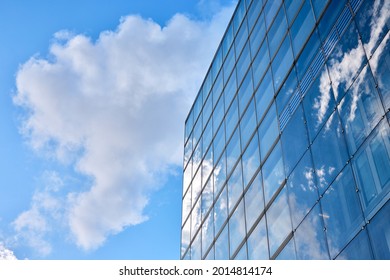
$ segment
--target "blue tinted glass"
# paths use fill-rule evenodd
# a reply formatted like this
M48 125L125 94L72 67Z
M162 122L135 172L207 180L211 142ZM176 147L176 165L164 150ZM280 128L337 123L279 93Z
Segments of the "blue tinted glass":
M310 210L314 205L318 199L318 193L315 181L315 176L311 158L311 154L309 150L298 164L287 180L288 194L289 201L292 217L292 222L295 229Z
M228 181L228 204L229 214L231 214L232 213L235 206L239 200L243 192L242 170L241 162L239 162L236 166L230 177Z
M236 256L235 255L234 260L247 260L248 258L247 252L247 248L246 241L240 249Z
M246 223L248 231L250 230L256 221L260 216L264 209L264 202L261 175L260 171L256 177L250 185L245 195L245 205Z
M234 50L233 47L229 52L224 63L223 70L224 68L224 73L225 77L229 77L231 72L232 72L234 65L236 61Z
M188 219L186 223L184 225L182 229L181 242L181 255L183 256L187 249L190 243L190 233L191 219Z
M324 216L324 220L327 231L328 245L331 257L332 258L336 257L341 250L350 240L363 224L363 217L356 191L356 187L350 166L349 164L336 179L335 181L328 189L325 193L321 201Z
M266 32L266 28L264 23L263 14L262 12L255 26L254 27L249 39L250 41L251 51L253 57L257 52L261 44L264 40Z
M234 69L232 73L232 74L227 82L226 86L224 90L224 96L225 104L225 108L228 108L236 93L237 89L236 73L236 69Z
M260 165L259 143L257 135L255 134L252 139L250 143L246 149L242 157L243 171L244 182L244 186L245 188L259 167Z
M388 123L389 122L383 121L382 122L370 138L358 153L353 160L353 166L357 175L357 179L362 199L364 208L368 208L366 212L369 212L373 206L375 206L390 189L390 135Z
M214 152L214 162L216 162L219 158L225 146L225 133L224 124L219 128L218 132L217 132L213 142Z
M248 38L248 31L247 27L246 20L244 20L242 25L241 26L235 39L236 56L238 57L242 50ZM247 48L249 49L249 47ZM249 50L247 51L249 52Z
M267 232L265 218L263 217L257 225L256 227L249 237L247 242L248 246L248 259L257 260L265 259L269 259L268 245L267 238Z
M327 61L330 78L332 82L332 86L336 101L340 101L359 73L362 68L366 64L367 60L363 46L360 41L354 22L352 22L347 29L340 40L336 45L331 54L328 61Z
M268 32L268 40L269 44L270 56L273 57L281 42L287 30L287 23L285 15L284 10L285 9L281 8L278 13L273 23Z
M303 46L310 34L313 29L315 24L315 20L312 11L310 3L308 0L306 0L301 9L292 26L291 27L290 31L292 39L292 43L295 55L297 56L301 50Z
M224 184L226 179L226 159L225 152L222 157L221 157L219 161L216 165L213 172L214 186L214 198L218 195Z
M377 124L384 114L383 108L380 102L379 95L377 91L370 71L368 67L365 67L345 96L343 101L341 102L342 106L339 108L341 117L346 133L346 137L349 147L350 153L354 154L356 150Z
M295 16L300 8L303 1L304 0L285 0L284 3L287 15L287 18L290 26L292 23L295 17Z
M269 70L264 77L260 85L256 91L255 96L256 104L257 116L258 122L262 119L274 96L274 89L273 87L271 71Z
M246 235L246 229L244 215L244 204L242 199L241 201L237 207L229 220L229 229L230 253L230 257L232 257L235 252L240 244L244 239Z
M227 161L227 173L228 175L237 161L241 153L241 149L239 132L239 128L237 128L229 142L226 149Z
M249 70L240 87L238 91L239 105L241 116L244 111L249 101L253 94L252 72L253 71Z
M296 260L295 245L293 237L285 246L279 254L277 255L276 260Z
M390 108L390 79L388 78L390 74L390 40L384 39L375 52L372 58L369 62L375 78L379 87L380 92L382 96L383 102L386 110L388 111ZM390 34L386 35L390 37Z
M270 26L279 8L282 1L280 0L275 0L273 1L267 1L267 2L264 8L265 20L268 28Z
M220 71L218 75L213 86L212 90L212 94L213 106L216 106L217 102L221 95L224 84L223 81L223 71Z
M247 18L248 22L249 30L251 30L255 24L258 17L262 9L262 0L254 0L256 1L252 1L252 3L248 10Z
M214 250L214 244L208 252L204 259L207 260L213 260L215 259Z
M252 66L253 71L254 83L255 87L258 85L268 67L270 61L268 53L268 49L267 44L268 43L264 42L259 51L257 55L254 59Z
M263 176L264 189L265 199L265 203L267 204L273 196L284 181L285 180L285 176L283 164L282 154L280 146L280 143L278 143L264 164L262 168Z
M252 136L256 128L256 115L255 110L254 99L252 99L243 116L240 122L242 148L243 150Z
M336 259L345 260L369 260L373 259L372 255L371 248L366 230L362 230L348 245L337 257Z
M228 26L225 34L223 40L222 44L223 48L223 55L225 59L233 42L234 37L233 28L233 24L229 24L229 26Z
M269 209L266 213L268 230L269 239L270 255L273 256L276 251L285 240L292 231L290 215L287 199L286 189L283 189L275 200L272 204Z
M304 97L303 104L311 143L313 141L319 131L322 127L324 123L329 117L334 110L335 106L335 102L333 96L329 78L326 70L324 70L320 76L314 82L309 90Z
M198 199L193 208L191 214L191 239L193 240L197 232L200 227L201 223L201 199Z
M266 156L269 151L269 150L273 145L277 138L279 134L278 123L276 112L275 103L273 103L260 125L259 128L260 150L262 157Z
M290 69L292 65L293 60L293 56L292 51L290 45L290 40L288 36L286 36L281 46L272 63L272 67L274 84L275 89L278 89Z
M201 258L201 232L199 231L192 243L191 248L191 259L194 260L200 260Z
M197 144L199 141L201 137L202 129L202 118L199 118L196 123L194 129L193 133L193 137L194 145L198 145Z
M213 150L211 149L209 149L204 158L202 162L202 186L204 186L212 171L213 167Z
M209 147L211 143L213 135L212 127L212 123L213 122L209 121L203 133L202 139L203 141L203 146L206 151Z
M376 259L390 260L390 218L389 220L390 212L390 202L388 201L386 205L375 215L368 226L368 230L371 237L372 246L374 253Z
M329 255L327 249L325 238L324 225L323 227L322 214L319 205L317 204L306 217L297 229L294 235L295 239L296 251L297 255L297 259L329 259Z
M234 30L236 34L238 30L245 15L246 11L246 5L245 1L240 1L233 17L234 29Z
M321 15L327 4L330 0L311 0L317 20L319 19ZM331 25L330 21L328 24ZM339 2L337 1L332 1L335 2Z
M337 112L335 112L328 120L317 137L312 146L314 165L316 169L316 173L319 186L322 189L320 195L324 190L333 180L346 163L348 158L347 150L339 119Z
M213 216L214 218L213 211L211 211L209 215L206 217L205 221L202 226L202 252L203 256L205 254L212 243L214 239Z
M326 10L318 26L319 31L322 41L325 41L326 37L327 37L330 30L331 30L335 23L342 10L345 8L346 0L339 0L337 1L330 1L330 3L326 9ZM323 6L326 6L326 2L328 1L320 0L314 0L313 2L315 14L318 20L320 13L319 11L323 10Z
M309 67L314 57L319 53L320 49L320 42L318 34L315 30L310 37L309 40L305 46L298 59L296 65L296 67L299 79L301 80L309 69Z
M295 112L291 119L283 131L281 138L282 145L284 153L285 170L287 175L291 172L296 164L308 148L309 144L308 142L308 138L303 111L300 105Z
M230 107L227 112L225 119L226 129L226 138L229 139L236 126L238 122L239 116L238 109L238 105L237 98L234 98L234 99Z
M218 260L225 260L229 259L229 250L228 231L228 225L226 225L221 233L215 243L214 250L215 248L215 259Z
M280 114L284 109L293 94L296 90L298 85L297 77L294 68L293 68L288 77L281 88L276 98L276 102L278 113L279 117L281 115Z
M237 80L238 84L240 84L242 80L248 69L249 65L251 61L251 58L249 50L249 44L246 44L246 45L241 55L238 60L236 68L237 70Z
M223 61L222 47L217 50L217 52L212 63L212 66L210 72L211 72L211 76L214 80L216 78L221 68ZM206 80L204 87L203 96L204 94L204 101L205 99L205 98L209 92L210 88L210 84L207 82L210 80Z
M213 129L216 133L218 127L219 127L222 122L225 113L224 108L224 100L223 95L218 101L212 116L213 120Z
M227 218L228 212L227 190L224 188L217 200L214 206L214 220L215 234L217 234L220 230L225 222Z
M205 127L210 118L212 111L212 96L210 95L205 102L205 104L202 112L203 114L203 126Z
M213 184L214 182L212 177L210 177L210 178L205 185L205 186L203 189L201 196L201 205L202 211L201 209L202 215L202 217L205 217L207 212L208 212L213 202L213 193L214 195Z

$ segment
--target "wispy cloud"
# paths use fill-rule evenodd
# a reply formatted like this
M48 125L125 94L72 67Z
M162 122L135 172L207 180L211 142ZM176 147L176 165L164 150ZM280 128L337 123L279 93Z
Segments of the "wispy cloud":
M103 31L96 42L83 35L72 35L65 31L56 34L56 40L51 46L48 58L33 57L21 66L17 74L17 92L13 101L28 112L22 127L22 132L34 150L51 154L59 161L74 165L76 171L93 179L89 190L69 193L66 198L67 220L71 232L77 245L87 250L100 246L110 234L115 234L127 227L139 224L147 220L143 210L148 203L150 194L157 188L162 186L167 174L175 167L182 163L182 131L185 117L213 55L232 12L233 6L222 10L208 21L195 21L178 13L163 27L152 21L136 16L123 17L116 31ZM33 202L30 210L20 215L14 223L16 229L34 231L36 225L27 223L27 216L38 223L41 212ZM34 196L33 201L40 200Z
M2 242L0 242L0 260L15 260L17 259L13 252L10 250L6 248Z

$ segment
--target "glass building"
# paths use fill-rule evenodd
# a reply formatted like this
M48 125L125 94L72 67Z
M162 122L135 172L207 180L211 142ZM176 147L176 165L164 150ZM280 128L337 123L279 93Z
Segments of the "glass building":
M390 31L390 1L386 0L267 0L240 0L187 118L185 125L181 254L181 259L390 259Z

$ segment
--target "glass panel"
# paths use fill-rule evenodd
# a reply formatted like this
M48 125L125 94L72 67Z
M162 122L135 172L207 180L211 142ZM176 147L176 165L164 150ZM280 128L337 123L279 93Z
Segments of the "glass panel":
M218 198L215 204L214 209L214 220L215 234L217 235L225 222L227 218L227 212L228 208L227 199L227 194L226 187L225 187Z
M253 72L253 78L255 87L258 85L268 67L270 61L268 51L268 47L266 42L264 42L259 51L254 59L252 66Z
M243 246L242 246L240 250L234 258L236 260L246 260L248 259L247 248L246 241Z
M249 187L246 193L245 194L246 222L248 231L251 229L257 219L260 215L264 209L264 202L262 186L261 174L260 171Z
M252 56L254 56L257 52L260 46L264 40L266 32L266 28L264 22L263 13L261 13L255 26L254 27L249 39L250 40L250 44Z
M292 26L291 27L290 31L292 39L292 43L295 55L297 56L299 53L314 27L315 23L314 17L311 8L310 1L306 0L301 9Z
M385 1L375 0L377 1L363 1L362 5L357 13L356 17L356 21L359 31L360 36L365 48L368 57L370 57L388 32L390 27L390 20L388 3Z
M276 102L278 113L279 116L286 106L291 97L295 92L297 88L298 84L297 76L294 68L293 68L288 77L281 88L276 98Z
M198 172L196 173L192 182L192 205L195 205L196 200L197 200L200 195L202 187L201 169L198 169Z
M218 101L218 102L215 109L213 113L213 126L215 132L219 126L222 122L224 115L224 106L223 95Z
M216 165L213 172L214 186L214 199L222 188L222 187L225 182L226 178L226 154L224 153L222 157L221 157L219 161Z
M244 45L245 45L246 41L248 38L248 31L247 26L245 18L241 26L235 39L236 55L238 57L242 50ZM248 43L248 48L247 52L249 53L249 48Z
M268 245L267 238L267 234L265 218L263 217L257 225L256 227L249 237L247 242L248 246L248 259L257 260L266 259L264 260L269 259Z
M312 142L323 125L325 121L329 118L335 107L335 103L330 83L326 69L322 72L322 75L317 78L309 90L306 94L303 100L304 111L305 113L310 140Z
M229 227L230 255L231 259L233 255L242 241L243 241L246 235L246 230L244 214L244 204L242 199L238 206L229 220Z
M201 231L199 231L197 235L193 241L193 242L191 245L191 259L194 260L200 260L201 258Z
M204 150L208 150L211 143L213 135L212 124L211 120L207 125L203 133L203 135L202 137Z
M294 170L291 174L287 181L289 203L291 212L293 227L296 228L300 223L306 215L312 208L318 199L318 193L317 188L314 177L314 171L312 163L310 150L308 151L298 164Z
M294 260L296 259L295 246L293 238L285 245L285 246L281 252L280 252L276 258L276 260Z
M300 8L303 1L304 0L285 0L284 3L287 15L287 18L290 26L293 21L294 19L296 14Z
M296 66L297 71L299 79L302 80L302 79L308 70L311 63L314 57L321 51L320 48L320 42L318 34L315 30L311 35L308 41L300 55L297 61Z
M221 96L224 83L223 78L223 71L220 71L216 79L212 89L212 96L213 104L215 107L220 97ZM222 106L223 104L223 98L222 100Z
M217 52L212 63L212 66L211 71L210 69L212 79L215 79L217 76L221 68L223 61L222 47L217 50ZM210 85L208 85L207 80L205 80L204 91L203 90L204 96L204 100L210 89Z
M210 250L207 254L207 256L205 256L205 260L213 260L215 259L214 250L214 245L213 245Z
M325 8L329 0L311 0L311 1L313 5L314 11L317 19L319 19L322 12Z
M236 62L235 54L234 52L234 48L231 48L229 52L224 63L223 70L224 68L224 73L225 77L229 77L233 69Z
M235 33L237 33L237 31L242 22L246 12L246 5L245 1L242 1L238 3L238 7L236 9L235 13L233 17L234 29Z
M256 105L257 115L257 120L260 121L265 113L274 96L274 92L272 80L272 77L270 69L269 69L263 79L255 94Z
M201 197L202 201L201 203L202 213L202 217L204 218L212 205L212 204L214 200L213 193L214 195L213 184L213 179L214 178L210 177L210 180L208 180L202 192Z
M239 59L238 59L236 68L237 70L237 81L239 85L247 71L251 61L251 58L249 48L249 44L246 44L246 45Z
M235 206L239 200L243 193L242 169L241 162L241 161L240 161L235 168L231 176L228 181L228 204L229 214L232 213Z
M238 122L239 116L238 107L238 103L237 98L234 98L234 99L231 105L226 114L225 120L226 126L226 139L229 139L234 130L235 129Z
M336 257L340 251L352 238L364 223L363 218L362 211L360 207L353 176L351 170L350 165L349 164L325 193L321 201L322 205L324 221L327 231L328 247L332 258Z
M274 0L272 1L267 1L267 2L264 8L265 20L268 27L270 26L272 21L276 14L282 1L280 0Z
M229 108L230 105L232 101L236 94L237 88L236 74L236 70L234 69L232 74L229 79L224 90L224 96L225 104L225 108Z
M239 129L237 128L232 137L226 149L227 161L227 174L229 174L237 161L241 153L241 147L240 142Z
M257 124L255 109L254 100L252 99L240 122L241 136L242 149L244 149L249 140L252 136L256 128L256 122Z
M227 223L222 232L216 241L215 246L215 259L218 260L228 260L229 258L229 251L228 232L228 226Z
M296 164L308 148L309 147L308 138L303 111L301 106L299 106L284 130L281 136L281 140L284 154L284 159L286 174L288 175L293 169Z
M347 0L330 1L328 0L327 1L321 0L312 0L314 8L314 11L316 15L316 16L318 20L321 13L320 11L326 6L327 2L330 2L324 14L319 23L318 27L321 38L324 42L327 37L330 30L331 30L335 23L341 12L345 7Z
M312 146L314 165L316 169L317 180L319 188L321 189L320 194L324 191L327 186L332 182L342 168L346 164L348 157L347 150L342 130L337 112L334 112L329 119L320 132Z
M343 260L369 260L373 259L371 248L366 230L362 230L348 245L337 257L336 259Z
M252 139L250 143L244 153L242 157L243 171L244 184L244 188L245 188L257 170L260 166L259 144L257 135L255 134Z
M246 106L248 103L253 94L252 72L251 69L250 69L247 74L243 82L242 83L240 88L238 92L239 106L240 112L242 116L242 112L245 110Z
M390 135L388 123L386 121L382 121L381 125L377 129L362 149L356 156L353 161L353 165L357 179L362 199L364 208L367 208L366 212L369 212L373 207L377 205L382 198L389 191L390 187Z
M287 30L287 23L285 15L284 10L285 9L281 8L278 13L273 23L268 32L268 40L270 53L270 57L272 58L277 50Z
M201 199L198 199L191 213L191 238L193 241L195 235L199 229L201 224Z
M202 226L202 252L203 256L205 254L212 243L214 239L214 234L213 221L214 215L212 210L210 213L205 220L205 221Z
M188 219L186 223L184 225L182 229L181 236L181 255L183 258L183 255L186 251L190 243L190 235L191 223L191 219Z
M390 260L390 218L389 220L390 212L390 202L388 201L386 205L375 215L368 225L368 230L371 237L372 246L374 253L376 259Z
M282 153L280 145L280 141L275 147L265 163L262 168L264 184L265 204L267 205L269 201L273 196L285 179L285 174L283 164Z
M192 192L190 188L186 193L183 199L182 204L182 225L183 225L190 213L192 207L192 203L191 198L192 200L191 194Z
M376 90L374 82L370 71L368 67L365 67L350 89L341 103L340 114L345 128L347 141L349 145L350 154L354 154L357 149L362 143L379 121L384 114L383 108L380 102L379 96Z
M370 61L370 65L376 79L383 101L385 108L388 111L390 107L390 79L388 78L390 74L390 33L388 33L386 37L379 46L375 52L371 60Z
M267 154L269 150L272 146L277 138L279 134L278 123L276 113L275 103L273 103L264 119L260 125L259 130L260 147L260 151L263 158Z
M289 71L292 65L293 61L293 56L292 51L290 45L290 41L289 36L286 36L281 46L272 63L273 78L275 90L276 88L277 90L282 83L285 77Z
M273 256L276 251L292 231L291 224L290 213L288 205L287 198L286 189L283 189L273 203L267 212L267 220L269 239L270 255Z
M359 72L367 62L364 49L359 38L354 22L352 22L347 29L340 40L335 47L330 55L329 60L327 61L329 73L332 82L332 86L336 101L340 101L357 76Z
M252 3L248 10L247 17L248 22L249 30L251 30L253 26L254 26L259 15L262 10L262 0L254 0L256 1L252 1Z
M326 246L325 235L322 218L321 219L322 214L319 205L317 204L308 215L305 219L300 225L297 229L294 235L295 239L296 251L297 255L297 259L312 259L316 260L325 259L329 259L328 251Z
M225 133L224 124L222 124L222 125L219 129L215 137L213 142L214 152L214 162L216 162L219 158L225 146Z

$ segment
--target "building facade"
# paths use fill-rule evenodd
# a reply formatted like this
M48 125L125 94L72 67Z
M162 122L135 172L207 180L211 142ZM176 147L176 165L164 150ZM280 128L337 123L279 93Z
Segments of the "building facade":
M386 0L267 0L240 0L185 123L181 259L390 259L390 31L390 1Z

